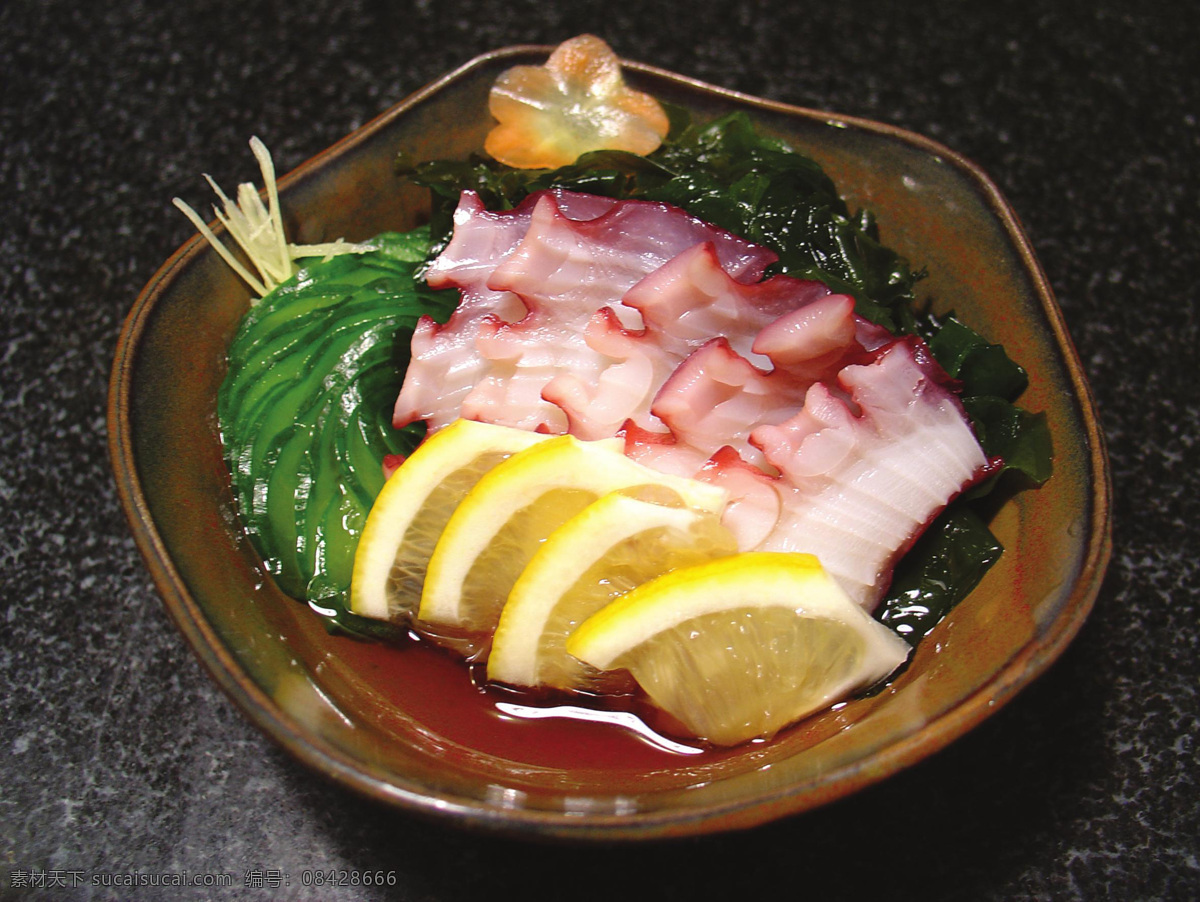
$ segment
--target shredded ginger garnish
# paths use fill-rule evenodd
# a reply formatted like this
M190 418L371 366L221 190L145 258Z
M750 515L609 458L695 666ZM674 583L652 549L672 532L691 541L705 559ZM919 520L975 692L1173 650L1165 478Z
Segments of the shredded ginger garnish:
M213 204L214 214L244 252L258 275L249 270L217 237L195 210L180 198L173 198L173 204L186 215L222 258L261 298L297 272L296 260L302 258L327 258L348 253L362 253L376 249L372 243L349 243L341 239L330 243L302 245L289 243L286 238L280 208L274 164L267 148L259 138L251 137L249 145L260 166L267 195L267 204L263 203L260 191L250 182L238 185L235 200L226 195L207 173L205 178L218 197L221 205Z

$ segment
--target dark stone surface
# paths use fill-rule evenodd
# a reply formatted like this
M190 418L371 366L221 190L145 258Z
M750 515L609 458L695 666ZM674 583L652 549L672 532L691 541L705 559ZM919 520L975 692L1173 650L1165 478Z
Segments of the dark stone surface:
M1192 65L1200 22L1194 3L895 3L641 2L503 3L210 0L169 3L10 0L0 6L0 451L0 606L0 888L18 898L166 898L166 893L93 887L107 873L230 873L237 898L306 897L296 879L303 868L395 871L394 898L466 900L539 881L533 897L609 899L646 867L661 898L721 898L776 886L814 898L1063 899L1193 899L1200 896L1198 595L1200 398L1195 380L1200 294L1200 81ZM106 459L104 413L109 364L120 325L140 287L191 230L168 199L207 200L198 174L209 171L223 186L254 176L244 141L262 135L284 172L433 78L486 50L519 42L552 43L586 30L605 36L621 54L746 92L894 123L935 138L980 163L1015 205L1050 278L1099 401L1116 487L1114 562L1094 614L1068 652L1012 705L934 758L838 805L747 833L639 848L554 848L468 835L381 809L311 776L251 727L209 681L165 615L120 514ZM85 886L25 892L9 886L14 872L78 872ZM290 873L287 891L244 886L248 871ZM310 898L383 898L379 890L326 888Z

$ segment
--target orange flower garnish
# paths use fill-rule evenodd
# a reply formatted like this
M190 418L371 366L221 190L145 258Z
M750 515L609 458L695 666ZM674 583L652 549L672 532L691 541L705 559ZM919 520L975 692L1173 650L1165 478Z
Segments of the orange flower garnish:
M499 123L487 136L485 150L503 164L522 169L554 168L574 162L583 153L598 150L620 150L645 155L657 149L669 130L668 116L652 96L632 90L625 85L617 56L603 40L589 34L565 41L555 49L544 66L517 66L500 75L491 91L488 108Z

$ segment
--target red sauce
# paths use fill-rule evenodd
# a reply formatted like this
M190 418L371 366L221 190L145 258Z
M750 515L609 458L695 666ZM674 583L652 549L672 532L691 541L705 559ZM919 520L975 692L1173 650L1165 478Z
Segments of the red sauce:
M654 713L633 697L602 698L561 693L521 692L486 684L482 678L482 669L418 639L402 647L338 639L335 654L387 703L406 714L440 740L464 747L478 754L537 768L639 773L714 764L738 752L709 748L695 740L679 739L653 727Z

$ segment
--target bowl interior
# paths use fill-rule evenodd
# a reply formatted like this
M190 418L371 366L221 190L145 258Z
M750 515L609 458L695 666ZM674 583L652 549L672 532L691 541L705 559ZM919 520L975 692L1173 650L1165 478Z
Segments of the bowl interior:
M118 485L138 542L171 614L207 669L253 721L308 765L368 795L417 811L509 831L603 838L638 838L745 826L821 804L913 763L963 733L1041 672L1073 636L1091 607L1108 555L1108 473L1091 399L1047 284L1012 213L990 182L969 163L930 141L878 125L759 101L705 86L653 68L629 64L626 77L637 87L707 118L739 108L823 164L852 204L875 211L884 240L930 272L921 287L941 310L952 308L989 339L1006 345L1031 374L1023 405L1046 413L1055 445L1055 475L1043 489L1017 494L997 509L991 525L1007 551L979 588L926 639L906 673L885 691L807 721L772 742L695 760L662 754L600 725L574 724L557 752L533 754L519 737L546 724L495 729L495 712L450 716L477 695L459 664L433 652L386 649L327 634L319 618L270 584L238 525L216 426L215 401L229 342L248 301L245 286L199 238L182 247L158 272L133 307L117 350L110 402L110 444ZM490 124L485 97L497 74L514 64L543 61L546 48L515 48L483 56L405 101L281 181L287 229L293 240L365 239L383 230L411 228L428 215L425 195L395 178L392 163L399 150L421 159L460 157L480 147Z

